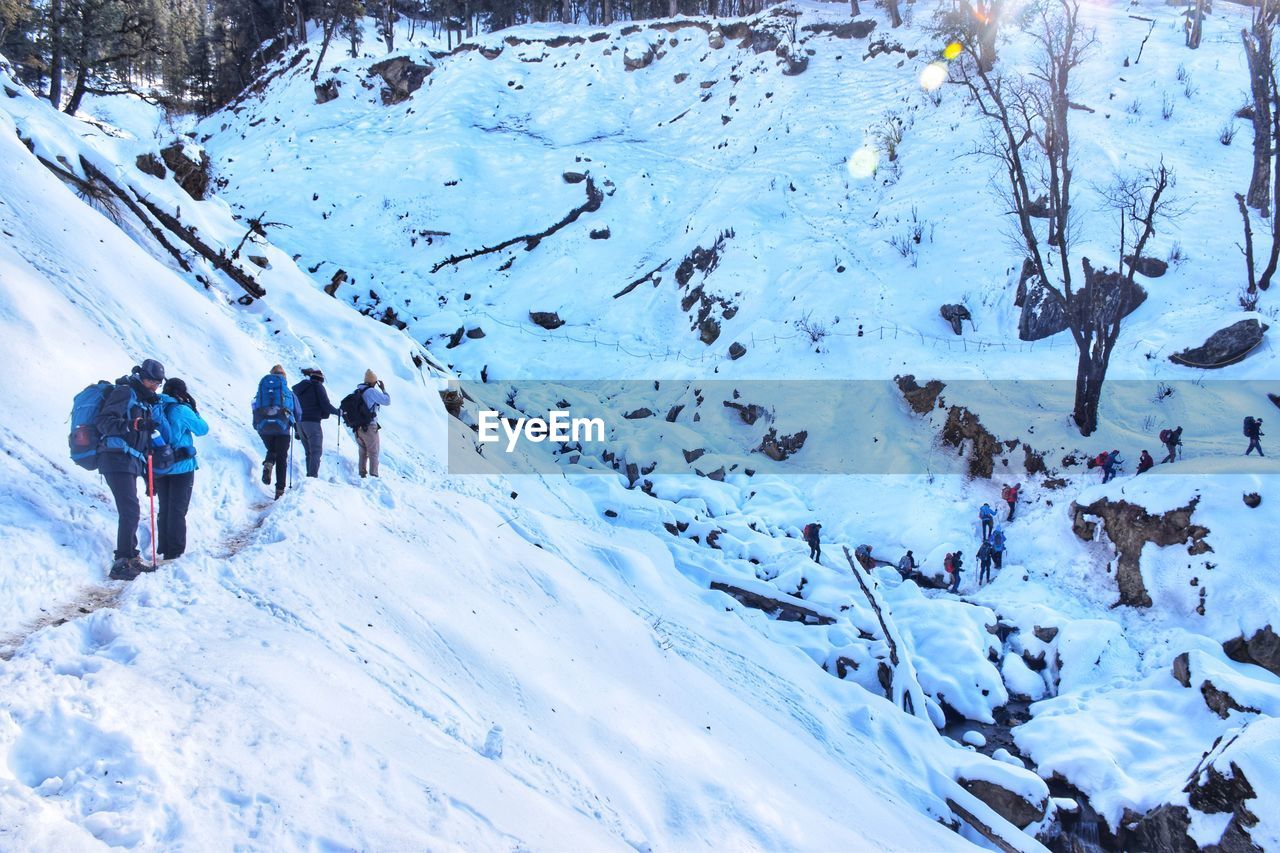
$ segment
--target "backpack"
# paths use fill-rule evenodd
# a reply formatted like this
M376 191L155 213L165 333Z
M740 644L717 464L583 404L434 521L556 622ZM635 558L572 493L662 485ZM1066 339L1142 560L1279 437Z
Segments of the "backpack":
M373 412L364 400L363 392L368 386L360 385L352 392L343 398L339 405L341 419L347 427L356 432L368 426L373 421ZM812 524L805 527L805 537L809 538L808 532Z
M292 393L285 385L285 378L277 374L269 374L260 381L253 403L253 424L255 431L262 435L287 435L293 425Z
M954 553L947 553L944 558L944 568L947 573L954 573L953 561Z
M70 420L71 426L68 442L72 461L81 467L91 471L97 469L99 445L102 437L94 423L97 414L115 385L105 380L88 386L74 396Z
M994 531L990 541L991 551L996 551L1003 550L1005 543L1005 536L1002 531Z
M995 515L995 511L989 505L985 505L979 509L979 514L981 519L993 519Z
M1172 438L1172 430L1165 428L1160 431L1159 438L1162 444L1168 444Z
M1110 454L1106 452L1102 452L1093 460L1094 464L1093 467L1098 467L1107 465L1110 461Z
M1243 423L1243 435L1251 438L1254 437L1257 430L1257 421L1251 416L1245 416Z

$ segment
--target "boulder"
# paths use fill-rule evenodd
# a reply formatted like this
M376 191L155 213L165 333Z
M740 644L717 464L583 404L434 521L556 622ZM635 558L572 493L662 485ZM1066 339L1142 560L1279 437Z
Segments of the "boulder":
M958 781L962 787L989 806L998 814L1020 829L1024 828L1043 819L1048 805L1046 798L1037 803L1032 803L1022 796L992 782L985 780L972 780L961 777Z
M1163 276L1168 270L1168 262L1155 258L1129 255L1124 257L1124 263L1133 265L1134 272L1149 278L1157 278Z
M1215 369L1235 364L1243 359L1260 344L1269 327L1256 319L1246 319L1213 333L1201 346L1184 350L1169 357L1175 364L1196 368Z
M1262 500L1261 495L1256 492L1243 494L1243 502L1250 508L1256 508L1261 504Z
M379 75L385 83L381 93L383 105L395 105L408 100L414 92L420 88L428 75L434 70L434 66L418 64L406 57L395 57L373 64L368 73Z
M332 101L338 98L339 94L339 81L336 79L330 79L322 83L316 84L314 88L316 100L316 104L324 104Z
M775 461L782 461L800 450L807 439L807 431L801 431L794 434L779 436L775 428L771 427L755 450L764 454Z
M971 316L967 308L960 304L944 304L939 309L941 317L948 322L956 335L962 335L963 331L962 322L966 320L971 320Z
M611 229L607 226L601 229L592 229L589 233L589 238L595 240L609 239L611 236Z
M1042 284L1036 277L1026 283L1025 294L1021 304L1022 309L1019 320L1019 339L1025 341L1035 341L1050 337L1068 328L1068 321L1065 301L1059 292Z
M196 145L177 141L161 150L161 156L165 163L174 173L174 178L186 193L196 200L203 200L207 195L210 178L210 159L207 153Z
M654 60L657 54L656 47L651 44L646 46L644 52L638 56L631 53L630 49L625 50L623 54L623 61L624 67L628 72L642 69L648 67Z
M698 323L699 339L708 346L714 343L719 336L721 331L719 322L711 318L706 318Z
M727 400L722 403L727 408L731 408L737 411L742 422L748 425L752 425L758 420L763 417L768 418L768 411L765 407L758 404L743 404Z
M168 175L164 165L159 158L153 153L147 153L138 155L135 162L137 168L141 171L160 179L163 179Z
M480 339L486 337L481 327L476 327L466 331L466 337L470 339Z
M624 418L633 420L638 419L644 419L652 417L654 413L648 407L643 407L627 413L623 415Z
M922 415L928 414L935 406L941 393L945 387L944 383L938 380L931 380L921 387L917 382L913 374L904 376L895 376L895 380L903 396L914 413Z
M841 23L821 23L809 24L801 28L803 31L829 35L843 39L860 39L867 38L876 27L877 23L874 19L865 19Z
M733 342L730 346L728 353L731 360L736 360L745 355L747 351L745 346L738 342Z
M1191 679L1190 668L1189 653L1184 652L1175 657L1172 666L1172 675L1175 680L1185 688L1189 688Z
M574 171L567 171L562 174L563 181L569 184L576 184L584 182L587 176L583 173Z
M1232 659L1238 662L1255 664L1280 677L1280 638L1270 624L1255 632L1249 639L1241 637L1230 640L1223 644L1224 652Z
M537 311L535 312L530 312L530 320L544 329L553 330L566 324L559 316L557 312L545 312Z

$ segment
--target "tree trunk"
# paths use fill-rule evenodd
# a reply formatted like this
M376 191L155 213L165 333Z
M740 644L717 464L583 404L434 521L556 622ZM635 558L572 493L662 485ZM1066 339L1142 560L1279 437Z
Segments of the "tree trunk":
M1096 431L1098 422L1098 408L1107 365L1105 359L1100 359L1099 342L1091 344L1087 341L1083 345L1077 342L1080 347L1078 361L1073 414L1073 419L1080 430L1082 436L1088 436Z
M69 99L64 111L69 115L74 115L80 107L83 98L86 93L87 87L87 79L89 71L87 64L82 63L77 70L76 78L70 99Z
M474 16L472 0L465 0L464 5L464 11L466 31L465 30L466 38L470 39L474 37Z
M561 6L560 15L561 23L567 24L572 23L573 12L572 7L572 0L561 0Z
M894 28L900 27L904 23L900 13L899 4L899 0L885 0L885 5L890 17L891 26Z
M335 28L336 28L336 12L322 22L323 36L321 49L312 73L312 81L317 80Z
M1271 162L1271 114L1270 81L1272 70L1270 29L1266 27L1255 27L1255 33L1241 30L1250 76L1250 89L1253 111L1252 122L1254 133L1253 156L1253 171L1246 199L1248 206L1260 211L1264 217L1269 215L1270 178Z
M860 11L859 0L850 0L851 17L858 17L861 13ZM714 15L714 11L712 14Z
M601 22L603 26L610 26L613 22L613 15L612 0L603 0L602 18Z
M979 56L978 61L983 71L989 73L993 70L997 58L996 47L996 40L998 28L998 10L995 2L980 4L978 8L978 30L977 37L979 49Z
M668 8L667 17L676 17L679 13L679 0L668 0Z
M49 99L55 109L61 109L62 89L62 73L64 62L63 0L51 0L50 7L50 21L49 28L51 44L50 79Z
M1192 49L1198 49L1201 43L1203 18L1205 13L1205 0L1196 0L1194 10L1188 22L1186 41L1186 46Z

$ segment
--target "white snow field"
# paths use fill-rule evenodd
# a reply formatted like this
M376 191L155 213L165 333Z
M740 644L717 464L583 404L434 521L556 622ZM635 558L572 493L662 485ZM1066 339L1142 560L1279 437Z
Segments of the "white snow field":
M160 116L121 98L90 101L81 120L55 113L0 66L0 325L6 340L0 491L0 849L600 849L935 850L1051 843L1086 800L1108 844L1158 806L1186 807L1196 844L1215 844L1236 814L1204 810L1187 781L1246 775L1254 845L1280 847L1280 676L1228 658L1222 644L1279 624L1276 462L1243 456L1238 412L1261 414L1280 381L1271 343L1222 371L1189 371L1166 356L1239 319L1275 316L1240 312L1237 191L1249 180L1249 126L1226 148L1216 138L1247 90L1238 34L1248 10L1219 4L1198 52L1182 47L1181 9L1152 3L1086 6L1100 41L1079 73L1075 125L1085 256L1113 258L1115 223L1097 208L1097 184L1165 159L1188 211L1159 234L1153 254L1175 260L1122 331L1098 434L1084 440L1068 426L1069 392L1036 380L1072 379L1076 352L1067 336L1020 344L1012 292L1019 264L986 160L971 155L983 129L956 85L926 93L918 76L938 55L918 3L909 26L848 40L808 27L847 22L847 5L802 3L769 10L749 24L796 40L808 69L787 77L774 53L714 43L696 18L593 29L543 24L483 35L448 56L417 46L395 53L435 67L409 100L387 107L369 67L385 57L374 40L357 59L331 48L318 80L338 80L338 99L319 105L310 75L317 45L282 58L264 88L194 126L194 141L214 158L214 197L198 202L134 164L174 138ZM103 480L70 464L63 439L72 395L149 357L187 381L212 429L200 449L188 554L128 584L106 580L116 516ZM373 368L393 398L383 415L383 477L359 480L351 434L328 420L323 473L271 502L247 409L258 378L274 365L323 367L335 401ZM574 412L620 414L635 397L619 381L662 381L655 398L686 410L610 429L609 454L653 471L634 484L595 449L575 461L545 445L525 459L474 451L474 408L520 413L571 399ZM84 178L82 158L231 253L257 216L271 224L245 248L268 266L239 262L267 291L257 300L183 247L184 268L129 211L80 197L37 158ZM1117 535L1073 533L1071 508L1106 498L1161 515L1187 506L1202 543L1139 547L1148 608L1119 604ZM969 406L995 435L1042 451L1049 471L1027 475L1021 445L998 453L993 479L970 479L955 449L938 442L948 412L914 415L889 379L903 373L947 382L946 403ZM1013 480L1024 486L1003 569L978 587L976 508ZM1185 461L1132 478L1139 448L1161 456L1153 432L1174 422L1186 426ZM855 576L840 549L866 543L891 563L914 548L920 584L885 566ZM902 122L896 160L861 178L848 165L863 143L882 147L886 120ZM549 228L587 200L588 185L603 191L600 207L542 239L438 267L451 259ZM759 380L863 380L803 406ZM805 449L783 462L752 453L766 428L811 434ZM1020 829L974 794L985 783L1043 812ZM1061 460L1120 447L1129 464L1113 483ZM682 298L700 284L720 330L708 346ZM773 411L750 426L720 404L734 389ZM959 596L931 588L954 550L967 560ZM475 398L460 419L448 416L438 393L459 377ZM975 322L957 338L937 315L942 302L965 303ZM809 562L800 528L823 522L823 563ZM677 283L681 261L720 242L719 256ZM1026 37L1012 34L1001 61L1026 55ZM529 312L558 312L566 325L548 331Z

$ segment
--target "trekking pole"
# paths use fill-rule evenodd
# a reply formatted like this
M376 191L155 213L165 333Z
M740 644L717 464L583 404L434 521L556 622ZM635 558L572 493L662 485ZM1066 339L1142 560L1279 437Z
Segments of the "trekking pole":
M156 569L158 565L157 558L156 519L155 494L153 468L153 455L149 448L147 455L148 487L150 506L150 519L152 562L152 568Z
M289 465L289 483L288 487L291 489L295 487L296 481L294 467L294 460L292 452L293 445L297 439L296 428L295 433L289 442L289 451L288 455Z

